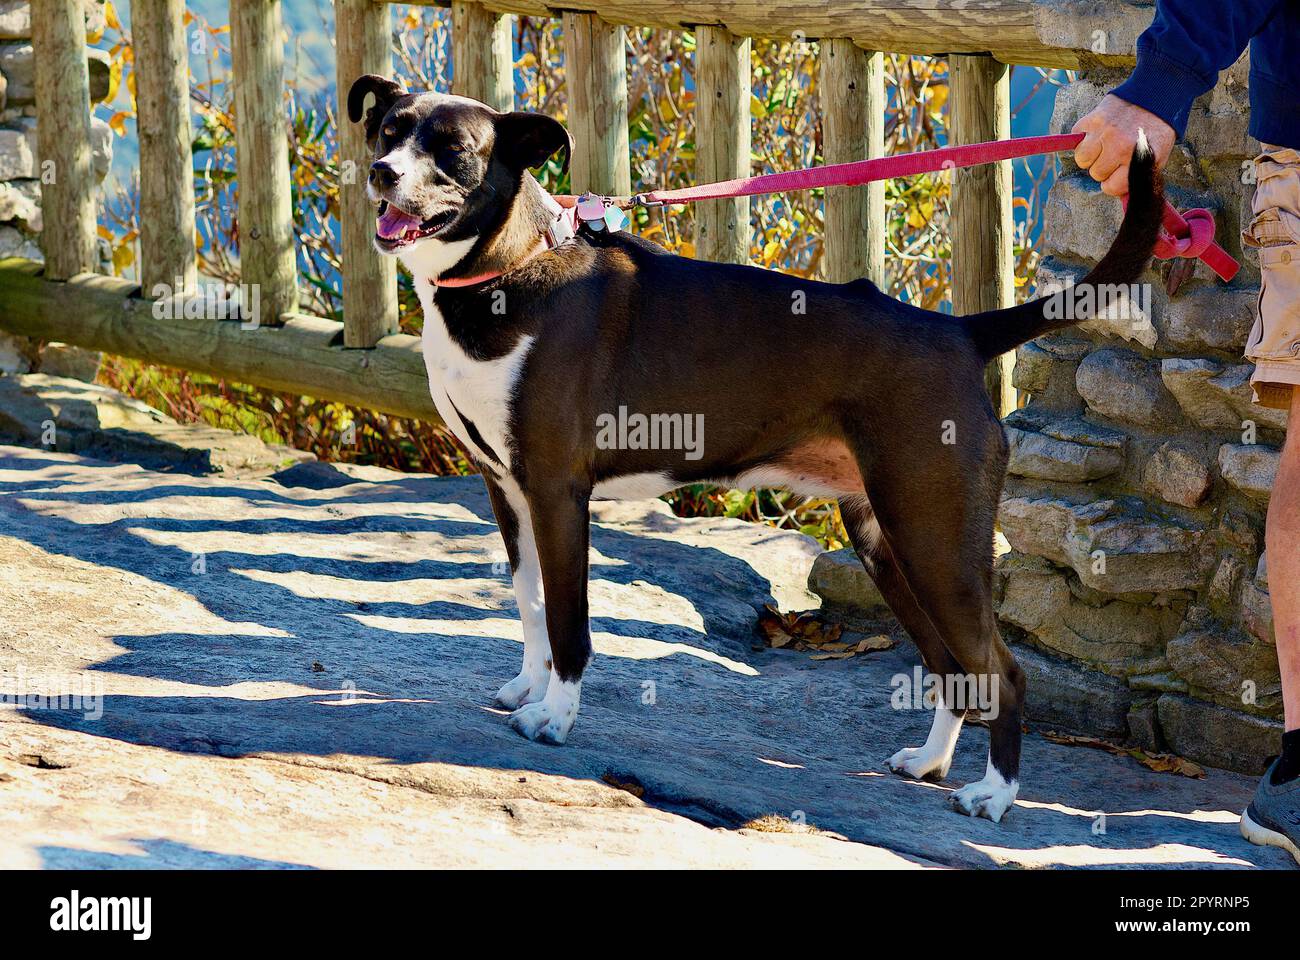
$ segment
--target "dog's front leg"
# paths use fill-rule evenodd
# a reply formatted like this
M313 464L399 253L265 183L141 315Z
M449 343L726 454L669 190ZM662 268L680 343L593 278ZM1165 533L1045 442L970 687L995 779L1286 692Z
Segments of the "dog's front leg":
M518 486L510 478L499 482L485 472L484 478L498 526L504 540L511 568L513 585L524 638L523 662L519 674L500 688L494 697L497 703L510 710L541 700L546 692L551 670L551 653L546 624L544 595L540 567L528 504Z
M545 597L545 617L551 652L551 668L544 697L539 701L522 706L509 717L510 726L529 739L554 744L563 744L577 716L582 674L591 654L587 593L590 490L575 484L548 484L543 488L525 490L540 567Z

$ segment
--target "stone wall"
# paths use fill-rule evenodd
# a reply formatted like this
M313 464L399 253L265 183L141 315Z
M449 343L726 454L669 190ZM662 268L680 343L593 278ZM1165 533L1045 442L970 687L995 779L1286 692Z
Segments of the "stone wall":
M31 12L30 0L0 0L0 259L17 256L41 261L40 237L44 226L41 213L41 167L37 144ZM22 373L38 369L47 373L93 379L98 363L98 355L60 344L44 344L0 332L0 373ZM108 174L112 155L112 133L105 121L96 117L92 122L94 170L101 183ZM103 51L87 49L92 99L98 103L109 91L109 59ZM88 34L97 35L104 30L104 0L85 0Z
M1239 230L1250 218L1251 164L1259 145L1247 135L1247 59L1243 57L1194 108L1185 143L1177 146L1166 173L1168 196L1179 208L1207 207L1215 211L1219 242L1244 264L1238 279L1225 286L1200 264L1171 297L1165 289L1178 262L1156 262L1148 276L1152 289L1150 310L1140 318L1099 322L1029 343L1018 351L1014 383L1029 395L1029 404L1006 419L1012 455L999 524L1012 549L997 561L997 603L1005 634L1016 643L1031 675L1031 717L1252 773L1277 749L1282 707L1263 547L1263 523L1286 424L1285 413L1252 405L1243 348L1254 318L1259 278L1256 256L1240 244ZM1040 288L1072 283L1106 251L1120 220L1121 207L1067 160L1049 196ZM1052 132L1068 131L1126 72L1100 69L1086 72L1058 93Z

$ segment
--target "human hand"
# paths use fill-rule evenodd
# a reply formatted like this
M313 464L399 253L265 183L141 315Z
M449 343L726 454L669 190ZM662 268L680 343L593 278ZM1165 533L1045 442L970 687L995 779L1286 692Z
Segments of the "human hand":
M1141 129L1155 154L1157 170L1163 168L1169 157L1176 138L1173 128L1155 114L1113 95L1106 95L1100 104L1076 123L1071 132L1087 134L1075 151L1075 162L1100 183L1103 192L1112 196L1125 196L1128 192L1129 161Z

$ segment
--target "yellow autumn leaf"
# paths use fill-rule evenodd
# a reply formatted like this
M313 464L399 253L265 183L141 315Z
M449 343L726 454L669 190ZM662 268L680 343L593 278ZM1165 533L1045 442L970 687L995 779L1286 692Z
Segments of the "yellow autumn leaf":
M118 111L107 121L112 130L118 137L126 137L126 129L125 120L130 116L126 111Z
M121 24L119 20L112 0L105 4L105 21L110 28L117 30L121 30Z
M111 242L114 238L112 232L106 227L102 225L97 225L97 233L100 238Z
M113 249L112 260L115 271L120 274L134 262L135 257L133 247L127 244L123 244Z
M758 119L766 118L768 112L764 103L756 95L751 95L751 113L753 118Z
M110 68L108 93L105 99L105 103L111 103L115 100L120 84L123 67L122 61L118 60L112 60Z

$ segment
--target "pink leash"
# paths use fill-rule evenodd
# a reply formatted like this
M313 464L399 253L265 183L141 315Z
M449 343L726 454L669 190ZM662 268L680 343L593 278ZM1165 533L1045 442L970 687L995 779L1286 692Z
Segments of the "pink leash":
M565 207L578 207L578 216L589 224L604 219L598 209L656 206L837 186L856 186L876 181L1074 149L1083 140L1084 134L1060 134L1019 138L968 145L949 146L932 150L742 178L672 190L654 190L627 198L587 197L555 197ZM1190 258L1199 259L1225 281L1231 281L1241 266L1226 251L1214 242L1214 222L1211 210L1191 209L1184 216L1166 201L1160 239L1153 254L1159 259Z

